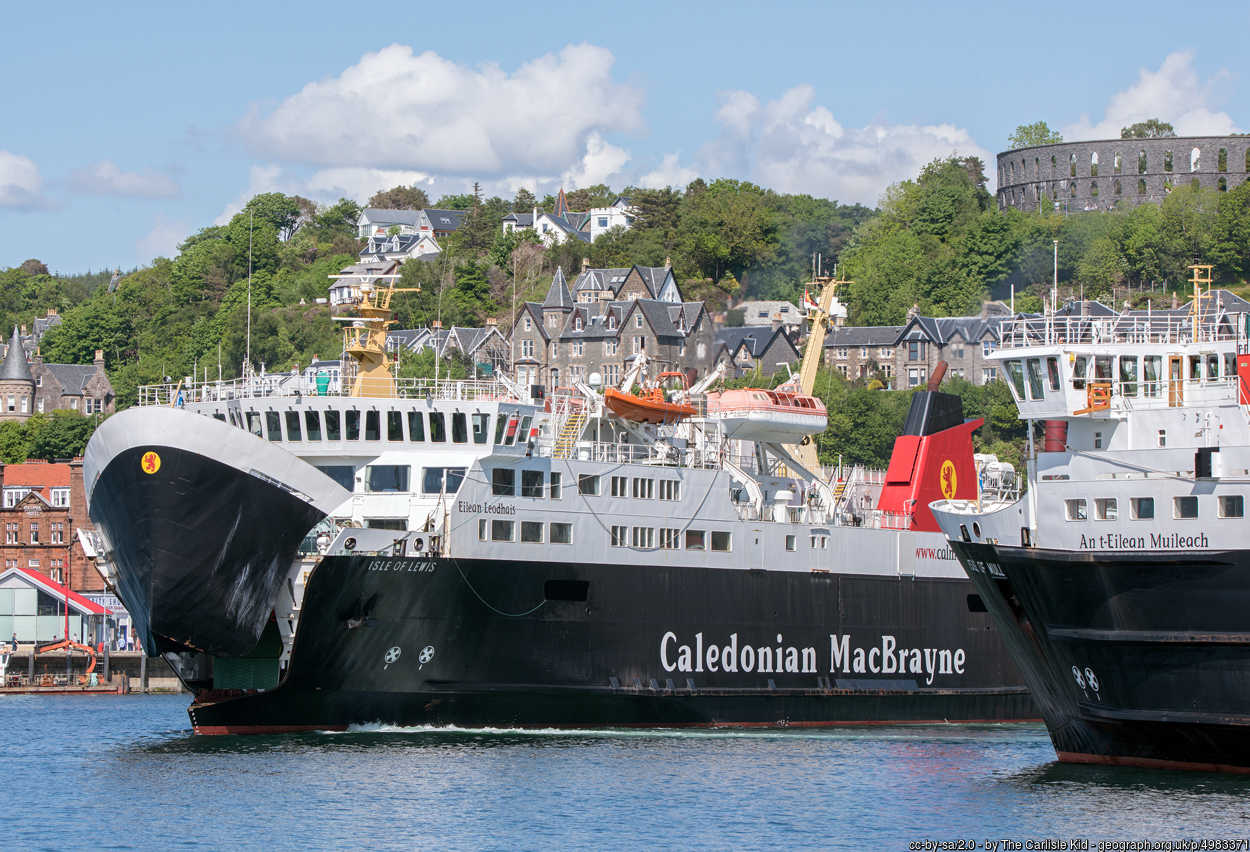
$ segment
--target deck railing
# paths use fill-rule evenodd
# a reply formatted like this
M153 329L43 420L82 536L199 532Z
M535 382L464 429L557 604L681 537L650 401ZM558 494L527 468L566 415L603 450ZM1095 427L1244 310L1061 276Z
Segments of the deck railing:
M195 403L264 398L348 397L337 377L271 374L265 376L195 383L170 383L143 385L138 388L138 404L142 406L176 406ZM509 400L514 398L503 383L492 380L437 380L422 378L394 379L394 396L400 398L419 398L444 400L487 401Z
M1134 313L1105 316L1054 316L1005 319L999 327L1001 349L1012 349L1042 345L1073 344L1163 343L1171 344L1241 339L1237 329L1244 320L1242 315L1208 312L1199 316L1195 329L1193 315Z

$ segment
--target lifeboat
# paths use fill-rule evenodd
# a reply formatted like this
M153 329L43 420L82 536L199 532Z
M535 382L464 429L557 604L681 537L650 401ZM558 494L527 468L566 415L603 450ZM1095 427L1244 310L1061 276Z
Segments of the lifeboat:
M755 441L781 443L794 443L806 436L823 432L827 426L827 412L824 403L817 397L776 390L745 388L707 394L707 418L718 420L723 424L727 437Z
M665 401L663 390L657 387L643 390L638 394L631 394L608 387L604 392L604 401L608 409L621 418L636 422L655 424L664 424L673 423L696 414L694 407L685 404Z

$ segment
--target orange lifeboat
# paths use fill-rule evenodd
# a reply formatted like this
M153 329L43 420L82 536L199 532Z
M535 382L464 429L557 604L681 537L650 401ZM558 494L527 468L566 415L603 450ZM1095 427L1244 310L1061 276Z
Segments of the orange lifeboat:
M644 389L638 394L627 393L609 387L603 392L606 407L618 416L631 421L655 424L664 424L673 423L696 414L693 406L665 401L663 391L659 388Z
M605 405L616 415L631 421L654 424L667 424L679 421L695 414L696 410L693 406L683 403L666 401L662 387L665 379L677 379L681 381L683 391L687 388L685 375L675 371L662 372L653 387L643 389L637 394L628 393L609 387L604 392Z
M755 441L788 443L795 442L808 435L823 432L827 426L827 411L823 402L817 397L776 390L756 388L743 388L708 394L707 399L708 418L722 421L727 437Z

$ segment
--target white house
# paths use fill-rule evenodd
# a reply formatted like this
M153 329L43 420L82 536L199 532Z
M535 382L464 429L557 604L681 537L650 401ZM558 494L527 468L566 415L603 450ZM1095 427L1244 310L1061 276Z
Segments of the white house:
M383 208L365 208L357 219L358 237L364 238L377 235L388 235L391 228L396 228L398 234L426 234L435 237L445 236L459 229L467 215L467 211L428 208L424 210L402 210Z
M634 222L635 212L631 206L627 197L618 197L609 207L591 208L587 222L589 230L589 237L592 242L609 229L616 227L630 228Z
M369 237L365 246L360 253L361 262L380 262L394 260L402 262L411 259L440 253L441 249L433 236L428 233L409 233L411 234L377 235Z

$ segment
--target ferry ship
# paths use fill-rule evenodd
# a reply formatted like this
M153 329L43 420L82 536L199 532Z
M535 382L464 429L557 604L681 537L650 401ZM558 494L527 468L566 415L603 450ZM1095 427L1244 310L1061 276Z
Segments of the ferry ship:
M936 501L933 512L1008 643L1042 712L1060 761L1250 772L1250 632L1245 628L1250 592L1245 506L1250 490L1250 436L1245 405L1250 404L1249 303L1211 287L1211 266L1194 266L1192 303L1184 309L1092 313L1075 308L1009 323L995 357L1012 390L1021 417L1031 425L1026 494ZM1032 440L1039 424L1043 438L1039 448Z
M926 508L938 496L973 497L988 459L974 459L971 436L980 421L964 421L958 397L933 388L918 392L887 472L840 468L828 477L790 443L814 454L810 438L826 426L810 391L833 287L829 287L797 383L788 391L707 396L713 378L672 394L630 393L646 365L642 358L611 396L581 381L540 405L516 392L506 398L387 397L195 399L176 413L190 419L161 443L132 440L123 458L109 438L98 446L130 480L144 481L143 457L182 449L200 421L233 432L255 451L232 467L267 485L287 485L317 512L343 495L322 495L272 466L257 447L307 466L351 465L352 495L326 514L335 521L305 560L294 559L247 649L218 650L162 633L168 658L195 695L189 714L196 733L213 734L338 729L355 724L494 726L770 726L1036 718L1036 711L986 611ZM92 510L112 548L119 589L129 606L145 570L179 571L192 584L205 567L153 559L148 527L126 524L125 513L95 505ZM374 435L328 440L328 411L359 411ZM378 482L388 483L401 507L387 524L345 507L376 500ZM184 615L217 631L235 616L221 595ZM195 528L200 510L221 511L218 501L194 509L195 483L170 477L168 491L189 496L180 523ZM431 443L433 416L444 417L454 439L457 412L469 438ZM308 406L319 411L323 455L309 450ZM429 495L417 494L429 470L452 470ZM155 408L144 405L131 416L137 423ZM301 537L313 525L292 521ZM228 522L204 518L217 531ZM642 403L620 406L622 394Z

